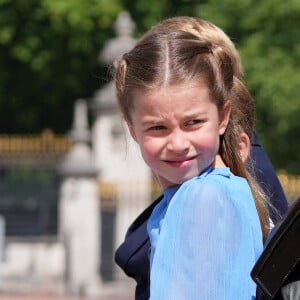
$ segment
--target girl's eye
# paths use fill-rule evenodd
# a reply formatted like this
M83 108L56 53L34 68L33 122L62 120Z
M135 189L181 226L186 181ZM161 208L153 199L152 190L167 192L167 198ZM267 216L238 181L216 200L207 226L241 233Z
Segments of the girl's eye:
M152 131L157 131L164 130L166 127L162 125L155 125L157 126L153 126L148 129Z
M195 120L191 120L187 122L186 121L186 126L195 125L202 123L202 120L196 119Z

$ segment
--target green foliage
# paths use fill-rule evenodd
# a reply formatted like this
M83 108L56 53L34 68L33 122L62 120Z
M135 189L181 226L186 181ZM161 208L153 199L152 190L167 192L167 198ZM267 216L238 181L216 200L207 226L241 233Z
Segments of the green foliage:
M89 97L101 84L101 71L97 58L105 40L112 36L112 25L120 8L118 1L98 0L27 0L1 0L0 5L0 66L2 71L0 77L0 131L8 133L13 132L39 132L44 128L51 128L58 132L65 132L70 129L74 99Z
M146 0L139 0L135 1L129 0L122 0L125 9L131 13L132 17L137 24L137 35L139 36L155 24L165 18L177 15L183 15L196 16L199 5L199 1L195 0L154 0L150 1Z

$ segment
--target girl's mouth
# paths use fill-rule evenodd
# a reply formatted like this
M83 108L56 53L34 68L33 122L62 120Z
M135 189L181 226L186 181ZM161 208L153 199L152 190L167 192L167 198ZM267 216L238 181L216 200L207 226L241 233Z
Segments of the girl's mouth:
M166 163L175 168L182 168L190 166L194 160L195 160L197 156L191 156L193 157L182 158L184 159L165 160Z

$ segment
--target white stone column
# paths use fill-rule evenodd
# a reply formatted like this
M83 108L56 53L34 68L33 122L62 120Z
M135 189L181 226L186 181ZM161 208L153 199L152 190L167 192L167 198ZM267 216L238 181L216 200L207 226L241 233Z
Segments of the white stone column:
M0 263L4 260L5 254L4 255L5 251L5 219L1 214L0 216Z
M63 180L61 188L60 213L60 232L66 251L66 289L67 293L78 295L86 295L93 296L98 294L100 289L99 264L100 253L99 242L100 238L99 227L99 200L97 196L97 189L95 179L89 178L67 178Z
M95 160L96 166L101 166L101 175L99 181L115 185L117 198L116 224L115 249L123 241L127 228L134 219L151 201L151 174L149 169L144 162L141 156L140 151L138 146L129 135L126 125L119 114L103 115L95 121L93 128L93 147L95 154ZM118 136L113 136L113 132L118 132Z
M141 157L138 147L129 135L127 127L123 120L118 108L115 87L113 82L109 82L96 91L92 99L92 108L95 118L92 129L92 144L95 155L96 162L96 166L101 169L101 176L99 176L99 182L115 189L114 193L117 199L114 207L116 211L116 230L115 235L114 250L118 247L123 240L128 227L133 220L150 202L151 174ZM133 36L135 25L128 12L121 12L116 20L114 28L117 36L107 41L99 55L100 62L111 65L114 61L132 48L136 42Z
M86 104L81 100L76 102L75 111L75 120L73 128L71 132L74 140L74 144L70 151L66 156L60 167L60 173L62 178L59 207L59 232L65 246L65 262L66 284L67 292L71 294L93 296L98 294L100 290L99 261L100 259L100 218L99 197L97 179L98 171L95 166L93 154L89 146L86 142L89 137L87 136L88 132L86 125Z

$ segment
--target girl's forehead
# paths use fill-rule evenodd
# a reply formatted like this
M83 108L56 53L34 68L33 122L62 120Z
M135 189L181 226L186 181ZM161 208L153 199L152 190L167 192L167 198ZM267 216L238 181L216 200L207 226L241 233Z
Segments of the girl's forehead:
M152 111L183 110L185 111L201 107L210 103L214 103L211 100L209 91L207 86L199 84L190 84L188 85L163 86L156 89L152 89L146 91L138 89L135 92L132 98L133 104L132 106L133 110L137 109L141 112L146 110L147 112Z
M186 91L193 89L203 90L203 89L208 91L209 89L208 85L206 83L203 79L199 79L197 80L192 80L184 82L174 83L166 83L151 87L139 88L135 88L132 92L132 94L133 98L137 96L153 96L157 94L170 93L178 93Z

